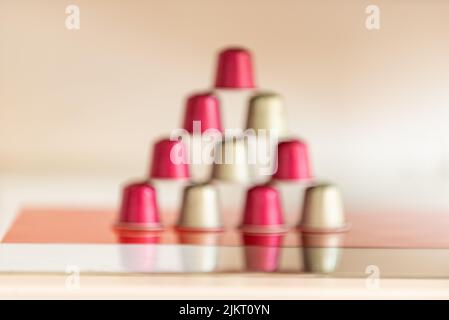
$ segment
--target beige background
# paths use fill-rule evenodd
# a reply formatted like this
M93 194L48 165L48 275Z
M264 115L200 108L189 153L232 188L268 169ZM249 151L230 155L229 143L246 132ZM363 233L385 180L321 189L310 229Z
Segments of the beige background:
M117 176L119 180L145 173L151 142L180 124L185 96L195 90L211 87L216 51L229 44L246 46L254 52L259 86L279 91L286 99L291 131L309 141L316 173L341 185L349 208L449 209L449 1L336 1L190 0L117 1L86 0L62 1L0 0L0 174L56 175L60 174ZM77 4L81 11L81 30L72 32L65 28L65 6ZM381 10L381 30L370 31L365 28L367 4L377 4Z

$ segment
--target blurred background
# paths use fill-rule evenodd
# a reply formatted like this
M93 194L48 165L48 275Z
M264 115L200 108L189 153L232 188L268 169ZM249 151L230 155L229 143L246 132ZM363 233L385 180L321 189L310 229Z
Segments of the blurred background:
M22 206L28 203L70 203L82 206L115 203L122 183L130 178L146 175L152 141L180 126L186 95L212 87L217 51L229 45L243 46L253 51L258 85L262 88L274 90L284 95L291 131L309 142L314 170L317 176L336 182L342 189L348 210L359 212L378 210L449 211L449 2L444 0L347 1L303 0L146 0L82 0L64 1L0 0L0 203L8 203L13 199ZM67 5L77 5L80 10L80 30L68 30L65 25ZM380 8L380 30L366 29L366 6L375 4Z

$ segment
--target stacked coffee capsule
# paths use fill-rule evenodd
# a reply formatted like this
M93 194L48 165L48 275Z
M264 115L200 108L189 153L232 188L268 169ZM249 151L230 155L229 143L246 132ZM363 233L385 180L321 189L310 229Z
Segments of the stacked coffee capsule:
M118 229L156 231L164 229L160 217L170 205L179 211L176 227L180 232L217 232L224 229L224 215L229 211L236 211L242 215L240 228L250 243L278 242L273 240L253 237L257 236L282 234L295 225L304 233L340 232L347 229L348 224L345 218L341 197L335 185L317 182L313 177L307 144L302 140L291 137L287 129L285 109L280 95L269 91L256 91L251 53L242 48L228 48L219 53L214 90L193 94L187 100L182 129L175 130L176 134L157 142L154 147L151 167L148 179L124 187L121 209L117 225ZM231 123L246 113L246 125L239 128L230 124L225 128L222 123L222 111L226 122ZM285 222L284 211L290 215L298 217L294 223ZM178 187L164 190L165 184L174 184Z

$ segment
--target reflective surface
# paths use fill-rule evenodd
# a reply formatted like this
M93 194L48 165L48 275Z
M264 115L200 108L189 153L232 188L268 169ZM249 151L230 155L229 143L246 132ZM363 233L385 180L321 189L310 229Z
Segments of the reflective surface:
M449 278L449 250L433 249L377 249L323 248L285 248L265 246L225 247L210 245L159 245L155 244L123 245L0 245L0 273L66 273L68 266L74 266L82 273L106 274L117 273L115 274L210 273L224 274L229 273L288 273L300 276L366 278L373 275L373 270L378 270L380 278Z
M168 227L161 232L119 231L112 229L117 213L107 210L41 208L24 210L4 238L0 248L0 272L65 273L69 266L75 266L80 272L102 274L115 273L124 274L179 273L183 274L198 273L258 273L262 274L287 273L310 277L358 277L365 278L378 276L382 278L449 278L449 220L446 214L377 213L348 215L353 224L351 229L344 233L302 233L293 227L286 234L243 234L236 226L240 222L239 215L225 214L225 230L221 232L180 232L173 227L178 215L167 215L164 224ZM294 219L286 219L289 225L294 227Z

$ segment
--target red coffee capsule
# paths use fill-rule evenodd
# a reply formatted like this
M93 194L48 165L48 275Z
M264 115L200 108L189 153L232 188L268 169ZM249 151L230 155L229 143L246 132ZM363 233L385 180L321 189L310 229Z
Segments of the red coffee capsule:
M184 119L184 123L183 128L191 134L194 134L194 122L199 122L200 125L198 133L203 133L204 131L214 129L222 133L222 128L219 99L212 93L202 93L198 94L195 94L189 97L187 101Z
M177 140L173 141L169 139L162 139L155 144L153 151L153 155L150 173L150 177L154 179L185 179L189 178L189 171L186 150L184 143Z
M158 230L162 229L159 216L155 189L146 182L140 182L136 183L133 183L125 187L123 193L118 225L119 228L141 230Z
M242 227L243 232L248 233L278 233L288 231L284 223L279 193L275 188L267 185L259 185L261 186L256 186L248 190L247 195L244 213L244 217Z
M300 140L296 140L281 141L278 145L277 160L278 158L277 166L277 170L273 176L274 179L279 180L307 180L312 178L311 168L309 160L308 148L306 143Z
M243 89L255 88L253 72L253 66L251 54L249 51L243 48L228 48L220 52L218 59L215 86L216 88Z

